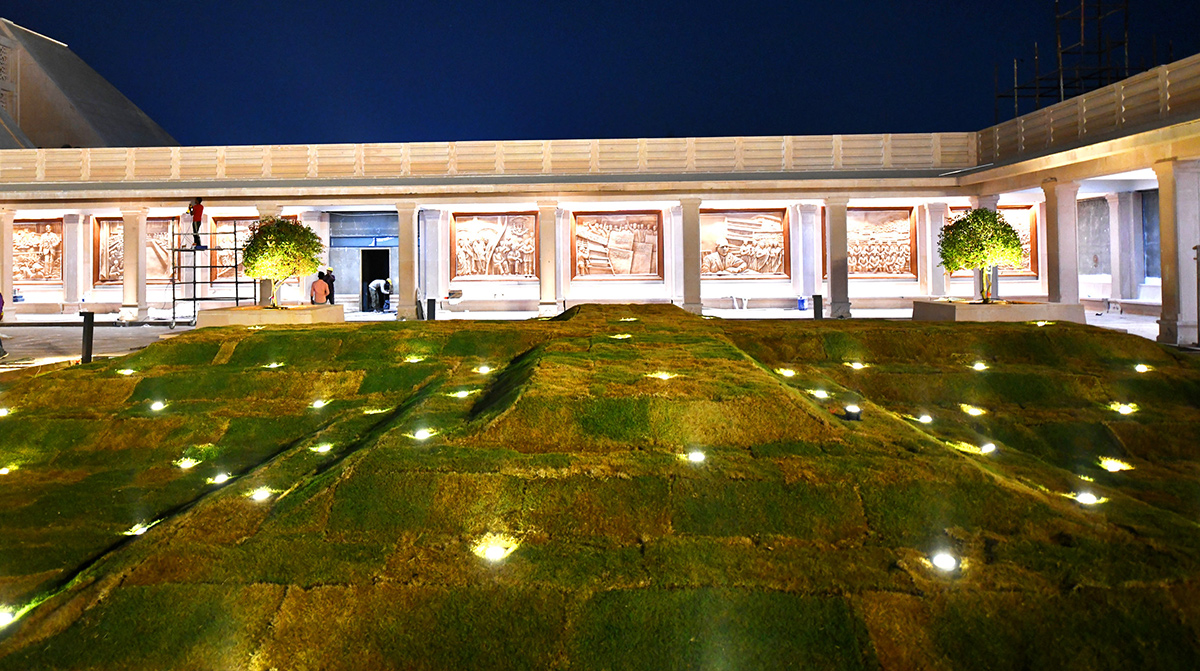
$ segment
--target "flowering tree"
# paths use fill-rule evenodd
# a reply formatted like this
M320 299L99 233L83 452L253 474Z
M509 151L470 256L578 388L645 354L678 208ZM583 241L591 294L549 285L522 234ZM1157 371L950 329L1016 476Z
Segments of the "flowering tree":
M324 250L324 246L317 235L306 226L291 220L272 216L264 216L254 227L243 251L243 266L247 276L258 279L268 279L272 281L272 292L271 307L278 307L277 293L279 288L285 281L294 276L311 274L317 270L320 264L319 256Z
M991 268L998 265L1018 265L1021 260L1022 250L1019 235L998 211L984 208L973 209L958 217L942 229L939 237L938 248L942 267L949 273L965 269L975 269L983 271L983 303L991 302Z

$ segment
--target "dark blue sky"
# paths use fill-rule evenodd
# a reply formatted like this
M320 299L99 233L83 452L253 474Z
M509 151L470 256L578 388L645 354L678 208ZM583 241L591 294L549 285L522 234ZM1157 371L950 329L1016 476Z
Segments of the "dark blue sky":
M1053 52L1052 0L959 1L844 0L839 2L583 2L447 1L369 3L304 0L244 2L9 0L0 11L14 22L64 42L185 145L851 133L979 130L993 122L993 66L1011 83L1012 57L1023 57L1031 68L1032 43L1040 41L1044 63ZM1159 59L1165 61L1168 41L1173 41L1175 59L1200 51L1200 10L1194 0L1132 0L1130 15L1135 67L1150 60L1151 35L1158 35Z

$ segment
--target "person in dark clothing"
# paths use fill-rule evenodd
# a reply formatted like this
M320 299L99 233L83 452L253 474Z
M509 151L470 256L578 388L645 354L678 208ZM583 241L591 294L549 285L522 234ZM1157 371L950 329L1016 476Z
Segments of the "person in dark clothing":
M197 197L189 206L187 212L191 216L192 222L192 227L194 240L193 247L194 250L206 250L207 246L203 245L199 235L202 219L204 207L201 198Z
M326 267L325 277L324 279L329 287L328 302L331 305L335 304L335 282L336 278L332 267Z
M376 279L368 284L372 312L384 312L383 306L386 297L390 297L392 286L390 279Z

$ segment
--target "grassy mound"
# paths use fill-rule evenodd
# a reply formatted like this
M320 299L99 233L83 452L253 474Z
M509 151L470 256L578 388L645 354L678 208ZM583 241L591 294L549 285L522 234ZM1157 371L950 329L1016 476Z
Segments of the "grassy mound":
M122 359L67 369L11 385L0 393L0 467L0 606L17 619L1 634L0 669L312 668L483 668L1180 669L1200 667L1200 445L1200 366L1146 340L1071 324L943 325L896 322L730 322L701 319L669 306L582 306L553 320L518 323L441 322L196 330ZM492 562L475 554L490 537L509 555ZM946 572L929 563L935 552L950 552L962 565ZM843 419L851 402L863 408L862 422ZM1101 499L1093 506L1070 497L1085 492Z

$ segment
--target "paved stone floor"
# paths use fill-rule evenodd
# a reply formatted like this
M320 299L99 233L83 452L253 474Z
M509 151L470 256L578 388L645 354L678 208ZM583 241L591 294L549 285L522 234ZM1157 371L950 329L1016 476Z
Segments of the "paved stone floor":
M0 371L63 360L79 358L81 352L82 330L79 317L56 315L20 315L17 323L0 325L0 337L10 356L0 361ZM161 322L151 325L118 326L114 315L97 315L93 351L96 356L119 356L144 347L163 338L186 331L191 327L180 325L172 330ZM1158 329L1155 317L1088 312L1088 323L1099 327L1122 331L1150 339L1157 337ZM813 312L782 309L712 309L704 314L731 319L786 319L811 318ZM471 313L442 311L438 319L526 319L537 316L533 312ZM911 309L863 309L854 311L855 318L892 319L907 319L911 317ZM350 312L345 315L348 322L394 320L394 313L374 313Z

